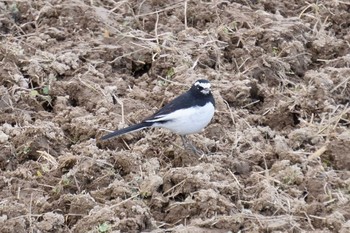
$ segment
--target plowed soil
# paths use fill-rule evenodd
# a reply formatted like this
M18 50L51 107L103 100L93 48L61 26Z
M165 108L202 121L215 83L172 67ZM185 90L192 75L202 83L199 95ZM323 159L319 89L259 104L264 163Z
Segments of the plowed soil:
M26 1L0 1L0 232L72 232L76 233L133 232L350 232L350 2L346 0L249 0L215 1L185 0L181 1L157 0L30 0ZM167 130L149 129L102 142L99 138L110 130L118 129L140 121L189 88L192 83L200 77L210 80L217 105L214 119L202 133L190 135L192 142L206 154L197 156L183 149L180 138Z

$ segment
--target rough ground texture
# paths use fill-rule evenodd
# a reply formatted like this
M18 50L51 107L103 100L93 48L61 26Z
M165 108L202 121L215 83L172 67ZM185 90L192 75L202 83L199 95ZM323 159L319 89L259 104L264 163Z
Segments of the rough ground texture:
M281 0L185 1L136 0L122 1L100 0L30 0L26 1L0 1L0 232L137 232L141 231L162 232L166 230L173 232L350 232L350 2L346 0ZM218 109L213 120L203 133L189 137L207 155L198 157L182 149L179 137L165 130L156 129L134 133L103 142L97 140L109 130L120 128L139 121L185 90L199 77L205 77L212 82Z

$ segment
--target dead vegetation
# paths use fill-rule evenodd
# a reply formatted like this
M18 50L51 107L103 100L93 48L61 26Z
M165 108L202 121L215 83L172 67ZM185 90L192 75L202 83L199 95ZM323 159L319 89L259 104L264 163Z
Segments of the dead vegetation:
M173 232L350 232L350 167L349 44L350 4L340 0L293 1L196 1L82 1L39 1L0 1L0 121L0 198L0 212L1 232L132 232L143 231L162 232L166 229ZM213 83L217 109L214 119L204 132L190 138L208 154L200 159L182 150L180 139L164 130L152 130L140 132L102 143L98 139L106 129L118 128L140 120L186 89L198 76L204 76Z

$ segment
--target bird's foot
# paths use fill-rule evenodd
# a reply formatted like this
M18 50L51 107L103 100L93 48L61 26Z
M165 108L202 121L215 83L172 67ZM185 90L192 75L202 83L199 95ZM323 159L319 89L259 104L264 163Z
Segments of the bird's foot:
M203 156L206 154L201 150L198 149L193 145L191 143L184 134L183 136L182 134L181 138L183 143L183 145L186 150L190 150L193 153L197 155L202 157Z
M198 149L190 143L189 143L184 147L187 149L193 152L194 154L199 155L203 155L204 153L202 150Z

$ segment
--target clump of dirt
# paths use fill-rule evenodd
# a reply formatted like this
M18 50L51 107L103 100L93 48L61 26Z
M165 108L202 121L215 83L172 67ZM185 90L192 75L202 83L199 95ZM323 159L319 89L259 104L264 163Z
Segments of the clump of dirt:
M0 143L0 232L160 232L164 231L179 232L346 232L350 232L350 109L349 105L350 97L350 32L350 4L345 1L314 0L310 1L198 1L84 1L31 0L0 2ZM183 149L179 137L161 129L151 129L127 135L104 142L98 139L109 130L118 129L142 120L188 88L198 78L205 78L211 81L216 102L215 117L203 133L188 136L206 155L198 157Z

